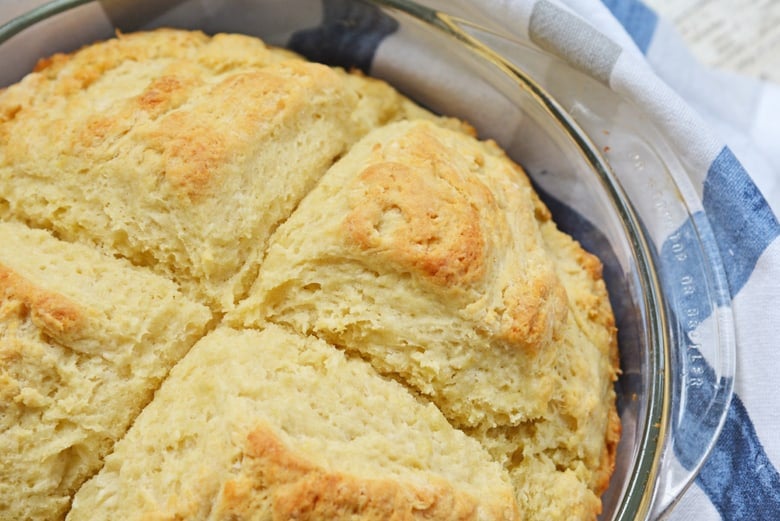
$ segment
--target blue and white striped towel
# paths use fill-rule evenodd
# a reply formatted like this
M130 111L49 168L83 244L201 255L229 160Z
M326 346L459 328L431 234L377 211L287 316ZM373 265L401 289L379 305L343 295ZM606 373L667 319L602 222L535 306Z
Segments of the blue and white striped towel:
M722 433L694 483L670 515L673 520L780 520L780 401L774 395L774 377L780 373L780 357L775 353L780 337L775 331L780 320L780 227L776 217L780 208L780 87L706 69L695 61L671 26L638 0L472 0L461 5L462 16L519 37L559 57L635 107L664 134L701 204L692 218L705 216L711 226L710 243L722 256L734 318L737 350L735 396L729 407ZM77 31L67 19L60 34L44 40L28 39L0 50L0 81L7 83L18 78L37 57L69 46L69 39L89 40L111 35L114 25L127 29L118 19L130 17L136 27L167 24L199 26L196 17L211 18L219 26L222 7L232 3L230 25L244 27L245 32L263 34L269 24L251 0L181 0L83 1L80 14L95 19ZM404 55L393 27L373 27L368 38L345 39L353 64L376 73L398 65L398 57L413 62L405 67L437 67L435 59L420 65L424 57ZM328 10L351 9L347 0L322 0L322 13L298 9L302 0L288 0L285 5L313 27L313 32L280 35L283 43L306 47L309 36L315 40L309 51L318 52L317 43L333 37L327 24ZM1 0L0 22L39 4L44 0ZM583 86L559 82L554 95L576 111ZM715 311L710 303L694 308L697 324ZM421 4L446 11L453 6L445 0L417 0ZM666 240L657 244L662 258L677 245ZM608 151L611 142L605 131L598 145ZM487 111L485 118L501 117L501 113ZM619 166L621 158L607 158ZM678 237L689 231L682 225Z
M780 86L706 69L695 61L673 28L638 0L562 0L586 22L625 49L627 65L613 68L608 84L645 104L647 112L670 134L677 136L678 153L701 165L699 180L704 206L721 251L732 296L737 348L736 394L730 406L723 431L695 483L672 512L671 519L688 520L780 520L780 405L775 378L780 371L778 328L780 320L780 230L776 216L780 205Z

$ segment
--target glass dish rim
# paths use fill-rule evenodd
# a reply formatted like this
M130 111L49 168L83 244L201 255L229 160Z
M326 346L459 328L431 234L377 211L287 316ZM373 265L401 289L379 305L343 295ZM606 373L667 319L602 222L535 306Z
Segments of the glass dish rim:
M647 406L636 459L614 516L615 520L644 519L650 514L655 493L655 487L666 440L669 435L671 407L670 344L660 282L655 268L648 239L633 208L610 167L597 148L579 126L542 86L518 67L461 29L453 17L409 0L363 0L400 11L434 27L456 40L501 70L533 98L567 135L609 194L630 240L630 247L635 260L651 339L649 357L651 374L648 380ZM99 0L50 0L0 25L0 44L39 22L69 10Z

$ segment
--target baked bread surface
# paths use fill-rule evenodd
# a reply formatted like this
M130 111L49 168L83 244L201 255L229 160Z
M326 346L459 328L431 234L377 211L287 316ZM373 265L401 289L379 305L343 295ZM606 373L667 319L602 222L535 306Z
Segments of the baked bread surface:
M86 247L57 240L45 232L14 223L0 222L0 395L0 519L61 519L67 511L72 495L84 481L102 467L102 459L124 433L172 367L204 332L212 315L206 307L184 298L172 282Z
M613 412L616 353L613 318L601 276L601 263L556 229L547 210L535 195L524 173L493 144L479 142L470 136L426 121L414 121L392 123L367 135L336 163L273 236L260 274L249 295L227 319L246 327L261 327L264 322L280 323L303 334L313 334L369 360L378 372L400 380L441 409L450 422L482 442L505 465L523 494L522 507L545 518L565 517L580 509L583 518L600 509L599 495L607 486L600 469L612 468L617 418Z
M615 327L599 261L557 228L522 170L493 142L479 141L465 122L433 116L380 81L311 62L250 37L165 29L126 35L41 61L35 72L0 93L0 394L3 410L0 426L0 519L63 519L138 519L596 519L611 475L620 431L613 385L618 373Z
M266 514L269 519L437 519L517 520L513 490L504 471L475 440L452 428L434 405L420 403L398 383L381 378L364 360L349 358L323 341L287 332L274 325L260 331L220 328L201 340L172 372L150 406L145 409L98 476L79 491L68 519L254 519Z
M220 35L210 39L201 33L165 30L127 35L41 62L36 73L6 90L0 104L0 188L6 213L36 226L50 229L66 240L86 242L129 259L177 282L189 296L208 303L217 310L227 309L244 294L254 275L269 234L290 212L333 161L367 130L414 108L389 87L318 64L305 62L284 50L270 49L258 40L238 35Z

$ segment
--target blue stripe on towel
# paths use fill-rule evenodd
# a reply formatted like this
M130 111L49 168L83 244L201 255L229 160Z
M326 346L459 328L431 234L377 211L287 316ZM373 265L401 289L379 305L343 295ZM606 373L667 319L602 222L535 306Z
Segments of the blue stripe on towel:
M758 437L753 425L741 400L735 396L731 404L722 433L712 453L700 472L696 482L708 496L724 520L776 521L780 519L780 476L769 460Z
M767 247L780 233L780 226L771 209L745 170L728 147L724 147L709 169L703 187L703 204L719 247L732 295L736 295L748 279L761 255Z
M624 27L641 51L642 53L646 53L651 41L658 22L658 18L655 12L646 6L641 1L635 0L601 0L604 4Z

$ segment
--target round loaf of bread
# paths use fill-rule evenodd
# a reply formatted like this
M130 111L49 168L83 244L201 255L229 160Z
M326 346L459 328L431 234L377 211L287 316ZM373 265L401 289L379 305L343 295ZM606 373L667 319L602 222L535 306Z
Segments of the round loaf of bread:
M33 73L0 92L0 436L0 519L30 520L147 519L356 519L595 520L613 469L620 428L613 385L619 373L615 325L599 261L557 228L522 169L491 141L480 141L466 123L428 113L381 81L306 60L248 36L164 29L124 35L41 61Z

